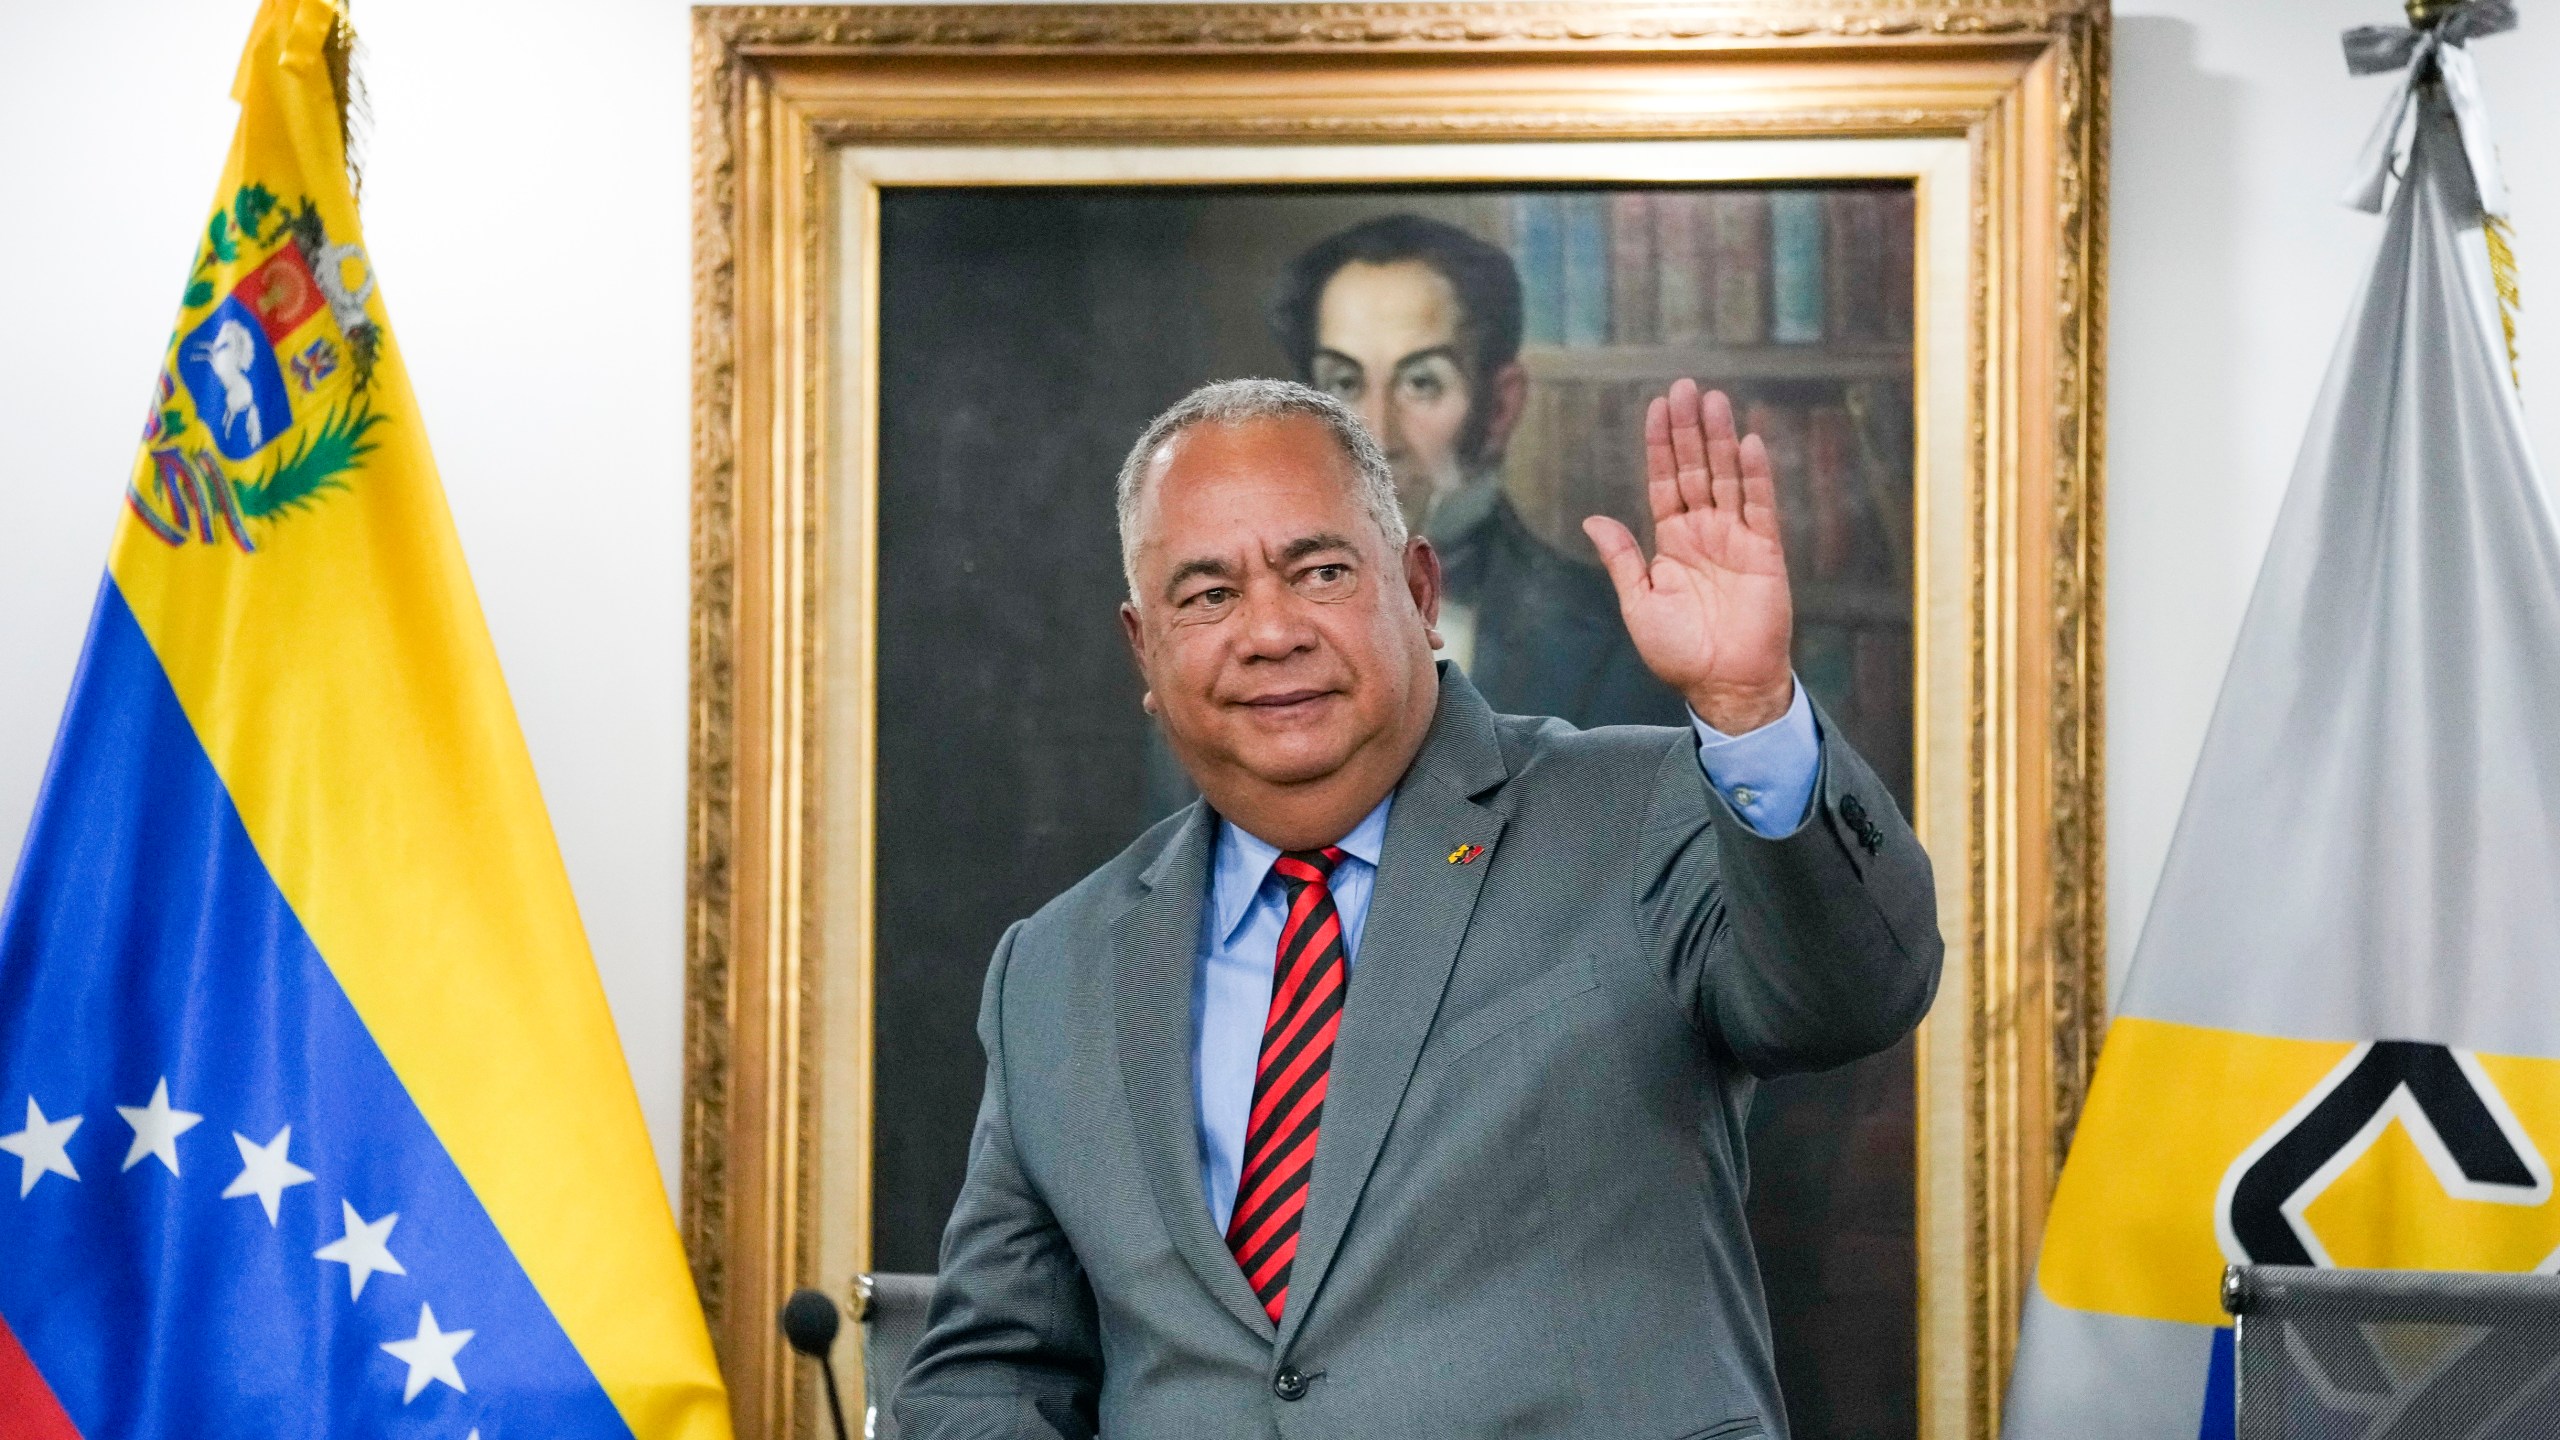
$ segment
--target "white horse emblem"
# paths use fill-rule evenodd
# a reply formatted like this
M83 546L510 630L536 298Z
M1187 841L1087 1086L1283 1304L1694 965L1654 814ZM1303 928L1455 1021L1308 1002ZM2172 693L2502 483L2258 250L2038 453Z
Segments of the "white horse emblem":
M206 365L223 391L224 407L219 428L227 434L237 421L246 420L248 450L255 450L264 444L263 425L249 373L256 357L256 346L246 327L237 318L226 318L212 337L198 344L194 357Z

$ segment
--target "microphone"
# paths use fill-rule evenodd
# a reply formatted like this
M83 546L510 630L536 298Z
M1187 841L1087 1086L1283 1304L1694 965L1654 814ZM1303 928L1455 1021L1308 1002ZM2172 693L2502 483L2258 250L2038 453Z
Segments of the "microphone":
M779 1312L780 1329L792 1348L802 1354L817 1359L821 1366L836 1440L849 1440L831 1357L832 1347L840 1329L840 1312L830 1297L820 1290L804 1288L793 1293Z

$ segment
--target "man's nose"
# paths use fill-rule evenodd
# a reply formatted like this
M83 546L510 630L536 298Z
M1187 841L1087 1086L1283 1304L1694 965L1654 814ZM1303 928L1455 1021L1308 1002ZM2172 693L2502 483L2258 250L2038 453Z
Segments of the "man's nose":
M1382 448L1392 455L1401 449L1400 426L1395 425L1394 408L1389 401L1387 387L1380 386L1368 388L1356 410L1360 419Z
M1305 613L1305 601L1284 584L1249 585L1244 597L1241 634L1247 658L1280 659L1300 652L1313 644L1313 630Z

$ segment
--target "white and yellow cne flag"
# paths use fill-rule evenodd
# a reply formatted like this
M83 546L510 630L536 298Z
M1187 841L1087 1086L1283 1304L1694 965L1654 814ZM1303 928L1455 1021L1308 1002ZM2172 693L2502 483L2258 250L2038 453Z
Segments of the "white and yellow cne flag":
M2378 252L2317 404L2051 1211L2003 1418L2008 1440L2176 1440L2232 1434L2232 1349L2217 1283L2226 1262L2488 1271L2560 1269L2560 1213L2551 1168L2560 1137L2560 710L2560 524L2528 447L2483 247L2486 138L2451 83L2401 92L2374 158L2387 165L2408 104L2419 113ZM2349 1407L2386 1407L2393 1396L2343 1396Z

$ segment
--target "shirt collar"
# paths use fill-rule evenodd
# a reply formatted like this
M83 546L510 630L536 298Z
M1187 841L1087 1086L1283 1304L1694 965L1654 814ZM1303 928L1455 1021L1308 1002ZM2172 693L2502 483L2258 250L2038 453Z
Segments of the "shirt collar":
M1212 877L1213 918L1218 945L1229 943L1245 918L1280 852L1278 848L1221 818L1218 831ZM1392 791L1337 843L1352 858L1375 868L1381 854L1393 795Z

